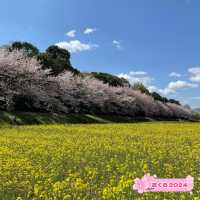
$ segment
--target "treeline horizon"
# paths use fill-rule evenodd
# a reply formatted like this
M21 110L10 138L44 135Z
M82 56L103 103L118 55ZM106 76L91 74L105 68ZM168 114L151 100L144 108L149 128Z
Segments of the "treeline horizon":
M37 47L27 42L15 42L11 44L0 47L0 109L8 111L44 112L67 113L81 113L104 114L113 114L131 116L157 117L161 118L195 120L200 119L200 115L189 108L184 107L176 100L172 99L168 99L155 92L151 93L148 90L142 83L138 83L131 85L127 80L111 74L100 72L82 73L71 65L70 58L70 53L66 50L54 45L47 48L45 52L40 52Z
M143 84L139 82L132 85L130 83L127 79L123 78L120 78L114 75L108 73L102 72L80 72L77 68L73 67L70 60L71 56L69 51L65 49L63 49L55 45L52 45L48 47L45 51L46 52L40 52L38 48L32 44L28 42L15 41L9 45L5 45L6 48L10 51L17 50L24 51L25 54L29 57L35 57L40 63L42 67L42 69L49 69L50 71L50 75L55 76L67 70L71 72L75 75L91 76L101 81L106 84L109 84L110 86L119 87L131 87L135 90L139 90L140 92L153 97L156 100L163 102L167 102L174 103L178 105L182 104L178 101L174 99L169 99L160 95L159 93L155 92L150 92Z

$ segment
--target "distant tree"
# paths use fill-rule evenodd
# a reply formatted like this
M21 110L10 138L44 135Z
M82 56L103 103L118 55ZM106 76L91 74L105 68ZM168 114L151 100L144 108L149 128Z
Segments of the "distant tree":
M117 77L117 76L106 73L96 72L92 72L91 75L95 78L101 81L106 84L109 84L110 86L119 87L130 87L130 84L126 79Z
M133 89L141 92L142 93L146 94L147 95L151 95L149 91L143 84L138 82L139 83L135 83L132 87Z
M168 102L173 103L179 105L180 105L182 104L178 101L173 99L169 99Z
M165 97L163 97L159 94L155 92L152 92L151 95L154 99L155 100L160 101L164 103L169 103L167 102L179 105L181 105L179 101L172 99L168 99Z
M183 106L183 107L187 109L191 109L190 105L186 104Z
M23 50L26 54L27 56L32 57L37 56L39 55L39 51L38 48L31 44L32 43L25 42L15 41L17 42L13 42L10 46L8 46L9 51L18 50Z
M131 85L128 80L122 77L119 79L121 79L123 86L130 87Z
M43 69L50 69L51 76L52 75L56 76L59 74L65 71L65 70L73 72L74 74L78 74L79 72L78 70L72 67L70 60L70 54L67 50L60 48L57 46L53 45L53 46L48 47L45 53L40 54L39 59L41 63Z
M162 97L162 102L166 103L170 101L165 97Z
M163 97L159 94L156 92L152 92L151 95L154 99L155 100L163 102L161 101L163 101Z

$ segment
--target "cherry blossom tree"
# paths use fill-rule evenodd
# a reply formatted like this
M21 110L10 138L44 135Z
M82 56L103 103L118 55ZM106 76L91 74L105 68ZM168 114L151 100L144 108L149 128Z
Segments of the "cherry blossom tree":
M200 114L189 109L173 103L167 103L155 100L152 96L145 94L128 87L113 87L98 80L93 77L76 75L68 71L63 72L57 76L50 76L49 71L47 70L43 70L39 62L34 58L28 57L21 51L14 51L10 52L4 49L0 49L0 109L25 111L42 112L69 113L83 113L124 115L134 117L143 116L141 117L164 118L170 118L192 120L200 119Z

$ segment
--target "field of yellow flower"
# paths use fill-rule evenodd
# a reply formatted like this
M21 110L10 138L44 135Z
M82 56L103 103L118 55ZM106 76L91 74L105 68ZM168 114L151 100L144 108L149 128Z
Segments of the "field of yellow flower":
M84 125L51 125L29 126L1 127L0 132L0 200L16 200L34 199L57 200L62 199L67 200L114 199L124 200L137 199L167 199L172 200L187 199L200 199L200 123L161 123L156 122L152 123L118 124ZM192 193L147 193L139 194L132 190L133 180L137 177L141 177L148 172L162 178L184 178L188 175L194 176L194 188Z

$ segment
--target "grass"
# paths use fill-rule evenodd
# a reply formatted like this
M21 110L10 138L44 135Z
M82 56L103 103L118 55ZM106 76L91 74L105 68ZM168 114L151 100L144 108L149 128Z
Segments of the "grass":
M41 113L21 112L13 112L15 113L10 112L6 112L0 111L0 125L23 125L44 124L71 124L71 123L75 124L80 123L84 124L99 123L114 123L112 122L119 123L126 123L137 122L142 120L143 121L148 120L143 118L142 119L138 119L125 116L107 115L102 115L82 114L69 114Z
M114 115L107 115L85 114L64 114L48 113L44 113L22 112L8 112L0 111L0 124L1 126L6 125L4 126L13 125L35 125L56 124L94 124L101 123L99 124L112 123L129 123L157 121L179 121L181 120L172 119L166 118L168 119L161 119L157 118L151 119L153 118L137 117L133 117Z
M200 123L175 123L147 122L148 123L122 124L99 124L55 125L20 126L6 127L1 127L0 132L0 199L6 200L17 199L45 199L49 200L62 199L78 199L82 200L95 199L117 199L121 200L134 199L167 199L171 200L186 199L199 199L200 193ZM189 175L193 176L195 185L193 193L149 193L139 194L132 190L133 180L137 177L141 177L146 173L155 174L159 177L166 178L183 178Z

